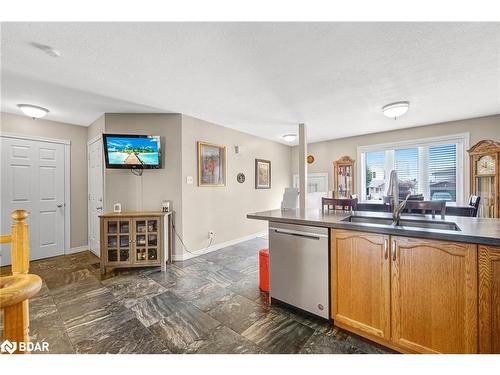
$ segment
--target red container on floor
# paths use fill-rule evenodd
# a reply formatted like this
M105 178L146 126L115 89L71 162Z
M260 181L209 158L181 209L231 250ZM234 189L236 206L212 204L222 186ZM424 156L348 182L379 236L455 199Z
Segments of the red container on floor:
M261 249L259 252L259 286L261 290L265 292L269 292L269 253L268 249Z

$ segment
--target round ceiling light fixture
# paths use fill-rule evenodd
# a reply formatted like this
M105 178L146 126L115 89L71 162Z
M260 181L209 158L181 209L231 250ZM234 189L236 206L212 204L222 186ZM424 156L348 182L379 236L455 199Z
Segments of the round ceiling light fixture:
M393 118L395 119L405 114L409 109L409 104L411 104L407 101L400 101L398 102L392 103L385 105L382 109L384 115L389 118Z
M38 106L29 104L18 104L17 107L20 108L23 113L28 116L34 118L41 118L48 114L49 110L43 107Z
M296 134L285 134L284 136L283 134L283 138L286 142L290 143L296 140L297 136Z

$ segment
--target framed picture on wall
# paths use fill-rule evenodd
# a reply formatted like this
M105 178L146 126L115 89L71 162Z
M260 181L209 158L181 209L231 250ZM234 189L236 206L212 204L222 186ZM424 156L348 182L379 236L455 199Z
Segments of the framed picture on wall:
M271 162L267 160L255 159L255 189L271 189Z
M198 186L209 186L216 187L225 186L226 182L226 147L222 145L211 144L205 142L199 141L197 142L198 156Z

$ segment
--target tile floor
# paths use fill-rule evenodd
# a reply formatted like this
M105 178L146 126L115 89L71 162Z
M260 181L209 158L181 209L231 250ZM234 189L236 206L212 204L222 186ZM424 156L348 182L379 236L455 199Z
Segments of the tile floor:
M117 270L101 278L99 271L99 260L90 251L32 262L30 272L40 275L44 281L42 289L30 303L30 333L33 341L47 341L50 345L50 353L387 353L391 351L334 327L330 323L279 305L269 305L267 295L258 290L258 249L267 246L267 239L257 238L182 262L173 262L164 274L157 268Z

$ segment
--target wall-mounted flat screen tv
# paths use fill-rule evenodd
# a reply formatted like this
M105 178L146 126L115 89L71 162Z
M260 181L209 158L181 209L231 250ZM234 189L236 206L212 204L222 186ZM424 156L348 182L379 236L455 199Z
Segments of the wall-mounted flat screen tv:
M156 169L161 168L161 161L160 136L141 135L121 134L104 134L103 138L106 166L108 168L133 169L138 169L142 168L149 169Z

